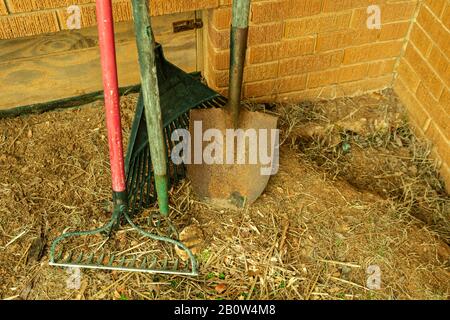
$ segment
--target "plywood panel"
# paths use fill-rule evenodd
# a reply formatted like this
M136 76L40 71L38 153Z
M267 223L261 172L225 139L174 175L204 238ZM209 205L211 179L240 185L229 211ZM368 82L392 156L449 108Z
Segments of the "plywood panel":
M102 89L100 61L96 28L91 28L78 31L74 31L21 39L0 41L0 105L0 109L6 109L67 98L101 90ZM166 56L171 62L188 72L196 71L196 39L194 30L176 34L172 34L172 21L194 18L194 13L185 13L175 15L153 18L154 30L158 41L163 45ZM132 23L126 22L116 25L116 45L120 87L124 87L140 83L136 46Z

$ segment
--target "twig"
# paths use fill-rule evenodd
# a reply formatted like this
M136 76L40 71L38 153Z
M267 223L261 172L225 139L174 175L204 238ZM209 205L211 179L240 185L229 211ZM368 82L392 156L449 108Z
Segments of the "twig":
M366 290L369 291L371 290L363 286L346 280L339 278L331 276L329 276L329 279L344 283L350 285Z
M356 268L361 268L361 266L356 264L351 263L347 263L338 261L330 260L321 259L317 259L317 261L334 264L345 266Z
M7 249L6 248L17 240L29 231L30 230L25 230L23 231L18 235L15 237L4 246L3 249Z
M15 143L22 134L24 131L28 126L28 124L25 124L21 130L20 131L18 135L16 136L8 147L8 150L12 148Z

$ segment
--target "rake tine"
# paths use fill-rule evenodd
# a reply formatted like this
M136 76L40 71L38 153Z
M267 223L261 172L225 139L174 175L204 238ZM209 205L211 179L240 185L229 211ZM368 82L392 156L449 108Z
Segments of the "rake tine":
M154 201L154 196L151 196L152 186L153 186L152 179L151 161L151 157L149 148L147 148L146 151L148 154L148 160L149 162L147 178L147 203L149 207L151 201Z
M60 250L58 254L56 255L55 260L55 261L59 261L61 258L63 254L63 250Z
M101 265L103 261L105 255L104 252L102 252L97 261L97 265Z
M128 267L134 267L136 262L136 255L133 255L133 260L132 258L131 262L128 263Z
M124 255L120 261L119 266L119 267L123 267L125 262L125 257Z
M171 127L173 123L173 121L169 126L165 127L165 131L167 136L167 146L168 144L167 153L167 163L170 164L169 158L173 149L173 143L172 145L171 135L174 130ZM173 173L175 177L174 180L175 180L175 184L178 180L178 175L177 170L175 165L172 166L168 167L168 171L170 167L174 168L173 169ZM171 176L169 173L169 177Z
M183 123L185 116L180 116L179 118L174 121L174 125L175 129L188 128L189 126L188 124L184 123ZM177 166L175 166L180 168L180 176L183 177L185 176L185 169L183 164ZM178 181L178 177L177 175L177 179Z
M183 128L187 129L189 126L189 120L187 116L188 115L181 115L183 116L179 117L177 121L180 121Z
M77 264L81 262L83 258L84 254L85 253L81 252L77 260L76 261Z
M72 260L73 252L74 251L70 252L65 262L68 263L70 263Z
M110 257L109 261L108 266L112 266L113 262L114 262L115 256L113 253Z
M145 268L145 267L147 263L147 258L148 257L144 256L143 260L140 266L141 269Z
M145 151L143 154L143 159L142 164L143 168L142 173L143 178L142 181L140 188L140 193L139 206L141 207L143 206L144 196L144 188L146 183L145 178L145 177L147 170L147 154Z
M150 268L154 268L157 262L157 258L158 257L154 256L152 261L150 265Z
M132 193L134 197L132 201L132 208L131 212L134 213L136 208L137 196L137 190L139 186L141 175L139 174L140 172L140 164L141 154L140 152L137 156L137 159L135 164L136 168L136 179L134 182L133 188L132 189Z
M92 264L93 259L94 257L94 253L91 253L88 258L87 263L88 264Z
M127 186L128 190L132 190L132 185L134 181L133 176L134 176L135 166L135 157L133 157L131 166L129 167L129 171L127 177Z

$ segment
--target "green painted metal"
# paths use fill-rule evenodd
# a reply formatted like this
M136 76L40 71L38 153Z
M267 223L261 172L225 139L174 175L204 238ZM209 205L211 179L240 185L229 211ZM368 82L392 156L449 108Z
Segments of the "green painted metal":
M126 193L114 194L115 204L113 214L109 222L100 228L89 231L84 231L65 233L54 240L50 248L50 265L62 267L125 271L151 273L158 273L176 275L194 276L198 275L198 269L196 260L190 249L180 242L170 237L158 235L144 230L133 222L128 212L126 203L127 197ZM70 238L102 234L109 238L113 229L118 227L122 218L141 236L148 237L154 240L178 246L188 254L189 260L189 264L184 266L180 271L180 264L177 258L171 262L171 266L167 266L167 259L165 259L166 263L157 264L150 261L149 257L140 254L132 255L131 258L122 257L118 257L113 253L102 251L98 252L94 251L90 252L76 252L77 248L67 250L63 247L62 242ZM152 256L152 261L158 261L156 257ZM176 229L171 225L172 230Z
M158 196L158 202L160 211L162 215L167 216L169 215L169 208L168 187L168 180L166 175L155 175L155 180L156 192Z
M144 109L145 113L150 150L155 178L156 190L161 214L168 216L168 183L166 175L167 170L166 147L164 137L159 95L159 91L155 58L155 41L151 25L149 14L148 2L144 0L133 0L132 2L139 61L143 99L145 108Z
M251 0L234 0L233 2L232 13L233 11L232 18L232 26L238 28L247 28L249 23L250 4Z

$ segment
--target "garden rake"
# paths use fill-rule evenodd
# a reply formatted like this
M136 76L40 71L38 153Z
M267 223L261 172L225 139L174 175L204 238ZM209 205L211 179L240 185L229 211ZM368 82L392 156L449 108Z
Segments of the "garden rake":
M184 72L165 60L161 45L156 45L151 27L147 0L132 0L137 41L142 87L132 128L125 162L123 156L117 73L115 56L114 33L111 0L96 0L104 88L113 194L113 212L110 221L102 227L91 231L64 233L53 242L50 251L50 265L75 268L83 268L188 275L198 275L197 264L191 250L178 240L178 233L169 218L168 188L184 176L185 172L183 165L178 166L168 161L172 147L171 136L173 131L180 128L187 128L189 124L188 111L193 108L222 107L227 100L204 85L193 76ZM113 247L122 240L113 241L113 230L116 235L129 230L148 240L136 242L130 247L119 252ZM147 231L131 220L143 209L154 205L157 200L159 207L159 213L150 215L147 220L152 232ZM64 240L81 238L79 236L96 236L99 241L95 245L83 243L68 247L63 245ZM174 245L186 252L188 258L186 262L173 258ZM158 246L144 251L136 249L149 241L157 242ZM126 222L132 227L127 230L117 230Z

